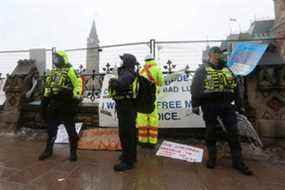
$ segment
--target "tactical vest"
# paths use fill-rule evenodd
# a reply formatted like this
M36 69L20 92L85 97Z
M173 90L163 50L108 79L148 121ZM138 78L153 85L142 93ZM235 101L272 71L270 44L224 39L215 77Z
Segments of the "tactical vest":
M235 78L235 77L231 71L226 67L220 70L213 69L212 67L208 66L205 67L206 71L206 76L204 80L204 93L224 92L229 92L233 93L234 91L234 89L237 85Z
M55 95L59 94L62 90L71 90L72 92L72 84L68 76L68 74L69 68L62 68L60 69L53 69L49 75L47 77L45 83L45 96Z
M134 80L127 90L123 91L120 91L118 92L114 89L109 88L108 91L110 97L116 100L129 99L135 99L137 96L138 89L137 88L137 78L134 79Z

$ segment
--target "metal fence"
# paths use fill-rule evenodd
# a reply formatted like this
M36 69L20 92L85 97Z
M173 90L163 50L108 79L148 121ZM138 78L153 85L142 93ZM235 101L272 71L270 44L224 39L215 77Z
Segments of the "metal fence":
M120 62L119 55L126 53L130 53L136 56L139 62L143 64L143 58L148 54L154 54L157 61L164 71L169 71L168 67L170 62L172 63L172 70L175 71L184 68L188 65L190 70L195 70L202 61L203 53L208 47L215 46L222 46L224 48L237 42L244 41L254 41L258 42L265 41L275 41L279 39L275 38L270 38L266 39L262 38L262 39L231 40L208 40L186 41L151 41L131 43L111 45L96 47L101 50L99 53L99 61L100 73L106 72L107 64L113 67ZM29 59L29 50L17 50L15 51L0 51L0 72L2 76L12 71L16 65L19 59ZM71 64L77 69L79 69L81 64L84 68L86 65L86 59L89 48L80 48L76 49L67 49ZM47 69L51 69L52 65L52 53L50 48L46 50L46 61Z
M96 70L96 74L92 73L85 73L87 80L94 80L96 78L101 80L103 75L111 71L114 67L119 65L120 61L119 56L124 53L130 53L136 56L139 63L143 64L145 55L153 54L162 70L167 73L183 69L187 66L190 71L196 70L197 66L207 59L207 49L212 46L219 46L225 49L231 49L236 42L245 41L265 42L267 43L281 40L276 38L261 38L263 39L229 40L208 40L186 41L157 41L153 40L145 42L141 42L121 44L101 46L93 49L100 49L99 56L99 74ZM2 77L5 77L5 74L13 71L19 59L29 59L29 50L18 50L16 51L0 51L0 73L2 73ZM70 59L70 63L80 72L83 73L84 68L86 67L88 48L80 48L76 49L66 49ZM47 69L52 69L52 54L51 49L46 49L46 61ZM91 94L95 94L94 90Z

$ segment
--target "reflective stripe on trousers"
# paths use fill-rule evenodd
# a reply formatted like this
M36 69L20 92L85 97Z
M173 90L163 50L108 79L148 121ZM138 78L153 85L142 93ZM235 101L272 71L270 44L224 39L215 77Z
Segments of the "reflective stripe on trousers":
M145 143L156 144L158 139L158 135L159 117L157 107L157 105L156 104L155 110L150 114L146 114L138 113L137 116L137 120L136 120L138 131L138 141L142 143Z

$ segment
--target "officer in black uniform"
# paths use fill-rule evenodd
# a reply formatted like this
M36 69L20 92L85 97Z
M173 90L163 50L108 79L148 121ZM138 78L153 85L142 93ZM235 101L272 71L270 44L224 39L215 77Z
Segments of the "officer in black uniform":
M137 158L137 150L136 123L136 119L137 113L135 107L134 101L135 95L135 82L136 74L135 67L137 63L136 57L130 54L124 54L120 57L122 61L122 66L118 68L118 79L112 78L109 82L109 92L111 97L115 100L119 127L119 136L122 148L122 153L120 157L121 162L113 167L115 171L123 171L128 170L133 168Z
M64 124L69 137L70 145L70 161L77 161L77 152L76 154L77 146L78 136L75 129L75 122L74 118L81 98L80 98L82 90L82 85L80 77L77 74L75 70L69 63L67 54L63 51L57 51L54 55L53 63L54 67L48 75L45 81L44 90L44 94L43 98L41 102L41 112L42 116L47 123L48 127L48 135L47 144L45 149L43 153L39 156L38 160L43 160L52 156L53 151L53 147L56 137L59 124Z
M237 123L236 110L240 113L244 111L241 105L240 95L236 77L234 75L226 65L226 62L222 60L222 51L217 47L212 47L209 52L209 62L200 66L196 71L191 85L192 105L192 112L199 115L199 106L201 106L206 127L206 143L209 155L209 158L207 162L207 168L215 168L216 164L216 156L217 152L216 147L216 128L218 124L217 117L220 117L227 130L228 143L231 149L232 159L232 166L243 174L248 175L253 175L252 171L247 167L243 161L241 153L241 146L239 141ZM233 105L233 100L236 104Z

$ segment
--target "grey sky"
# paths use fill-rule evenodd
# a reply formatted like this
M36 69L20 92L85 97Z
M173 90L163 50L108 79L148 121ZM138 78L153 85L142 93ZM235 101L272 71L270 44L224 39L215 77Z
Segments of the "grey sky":
M58 49L65 49L82 48L86 47L86 41L92 25L92 21L96 20L97 31L101 45L107 45L120 43L137 42L146 42L153 38L157 40L169 41L172 40L190 40L225 39L230 32L237 33L241 30L246 31L254 19L270 19L274 18L273 0L41 0L2 0L0 8L0 51L36 48L48 48L55 47ZM201 62L202 52L207 45L218 45L204 43L198 44L185 44L163 45L157 56L158 63L163 66L169 60L176 64L176 69L180 69L189 64L190 69L195 69ZM143 57L149 52L149 48L145 45L137 47L130 47L105 49L100 54L100 70L107 63L113 65L119 61L118 55L125 52L132 53L138 58L139 62L143 62ZM29 58L29 53L23 53L11 54L0 53L0 73L8 73L12 71L19 59ZM77 69L80 64L85 65L86 61L86 51L79 51L77 52L69 52L71 62ZM49 69L51 66L51 58L50 53L47 56L47 62ZM230 22L230 18L236 19L236 22Z
M273 0L165 0L47 0L43 1L35 0L10 0L1 2L0 13L0 50L24 49L35 48L49 48L53 46L63 49L85 47L87 38L93 19L95 19L101 45L127 42L146 41L152 38L159 40L178 40L211 39L224 39L226 35L230 32L230 24L233 31L237 32L240 24L242 30L248 29L250 22L256 18L274 18ZM236 18L238 23L230 22L228 18Z

